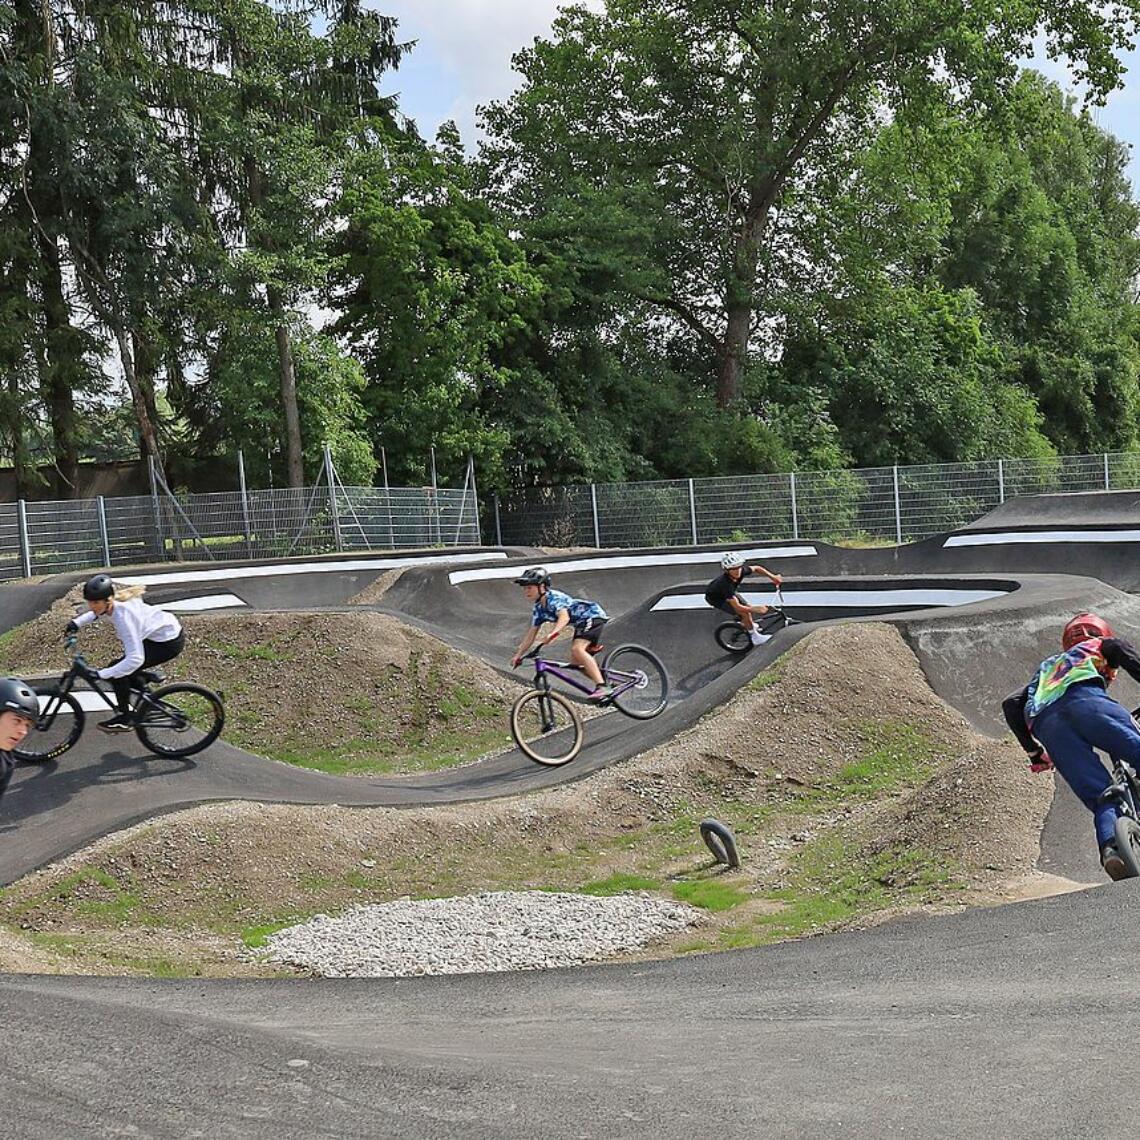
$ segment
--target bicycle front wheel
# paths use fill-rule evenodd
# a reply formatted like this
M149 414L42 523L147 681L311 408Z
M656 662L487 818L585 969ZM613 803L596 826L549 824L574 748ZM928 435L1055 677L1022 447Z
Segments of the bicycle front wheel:
M736 654L745 654L751 647L751 641L748 633L739 622L732 621L722 623L716 627L714 636L719 646L727 651Z
M71 693L61 693L55 690L36 687L32 689L40 699L41 710L39 719L12 754L19 760L32 763L47 762L63 754L73 746L83 731L85 715L77 699Z
M146 748L158 755L168 757L185 757L198 753L214 742L220 734L224 725L224 710L220 696L208 689L190 683L178 683L142 694L135 711L135 733Z
M617 690L612 702L622 713L636 719L651 719L665 709L668 700L669 682L665 666L652 652L636 644L616 647L606 658L602 667L604 678Z
M521 695L511 709L510 724L513 737L520 750L532 761L545 766L558 766L573 760L580 750L583 739L583 727L580 715L570 702L557 693L546 690L533 689Z
M1134 818L1122 816L1117 819L1115 826L1115 841L1120 854L1128 871L1128 877L1140 877L1140 826Z

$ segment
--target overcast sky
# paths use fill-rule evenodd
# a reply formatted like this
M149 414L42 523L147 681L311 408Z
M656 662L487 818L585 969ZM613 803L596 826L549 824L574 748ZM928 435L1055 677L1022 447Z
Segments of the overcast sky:
M399 38L418 42L399 70L390 75L386 90L399 92L401 109L415 120L424 136L431 138L440 123L452 118L458 125L465 144L472 150L476 139L475 106L510 96L519 79L510 67L511 56L519 49L548 34L560 0L369 0L376 8L399 19ZM1106 108L1099 112L1099 125L1133 146L1133 160L1130 169L1135 195L1140 197L1140 58L1140 51L1133 51L1128 60L1132 70L1126 77L1126 87L1112 95ZM1034 65L1064 85L1068 82L1064 68L1041 59ZM601 6L602 0L591 0L592 6Z

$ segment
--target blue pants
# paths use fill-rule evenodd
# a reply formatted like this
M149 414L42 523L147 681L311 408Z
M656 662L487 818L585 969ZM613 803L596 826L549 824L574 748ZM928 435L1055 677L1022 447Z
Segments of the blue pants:
M1113 839L1117 811L1114 803L1098 804L1097 799L1111 783L1110 775L1093 749L1099 749L1140 767L1140 734L1133 723L1129 712L1107 694L1102 686L1096 683L1081 683L1072 687L1036 717L1031 727L1032 734L1047 750L1056 768L1076 795L1093 812L1098 845L1102 846Z

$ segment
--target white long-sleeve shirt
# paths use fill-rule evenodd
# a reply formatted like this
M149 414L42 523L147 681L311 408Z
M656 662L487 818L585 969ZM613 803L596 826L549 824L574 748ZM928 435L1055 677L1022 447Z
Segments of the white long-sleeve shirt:
M109 615L123 647L124 655L120 661L98 670L99 678L106 680L129 675L141 667L145 659L144 640L163 642L174 640L183 630L177 618L161 609L144 603L140 597L128 600L115 602ZM89 610L72 620L80 627L93 622L100 616Z

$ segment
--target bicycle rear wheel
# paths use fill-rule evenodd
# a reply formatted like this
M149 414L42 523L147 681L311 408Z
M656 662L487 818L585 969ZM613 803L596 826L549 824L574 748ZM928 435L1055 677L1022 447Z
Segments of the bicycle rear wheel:
M224 725L224 709L220 697L209 689L189 683L176 683L141 695L135 711L135 732L144 746L158 755L169 757L186 757L202 751L217 739Z
M516 700L510 715L510 725L513 737L520 750L533 761L544 766L557 766L573 760L580 750L583 739L583 725L578 711L560 694L546 690L534 689L524 693Z
M652 719L666 707L669 691L669 681L664 665L652 652L636 644L616 647L606 658L601 669L605 679L619 691L613 699L613 704L624 714L636 719Z
M751 647L751 641L747 631L737 621L723 622L716 627L714 636L718 644L722 648L731 653L740 654L746 653Z
M77 699L71 693L62 693L50 688L32 687L40 700L41 712L38 720L13 754L19 760L32 763L42 763L54 759L69 750L79 738L84 728L85 715Z

